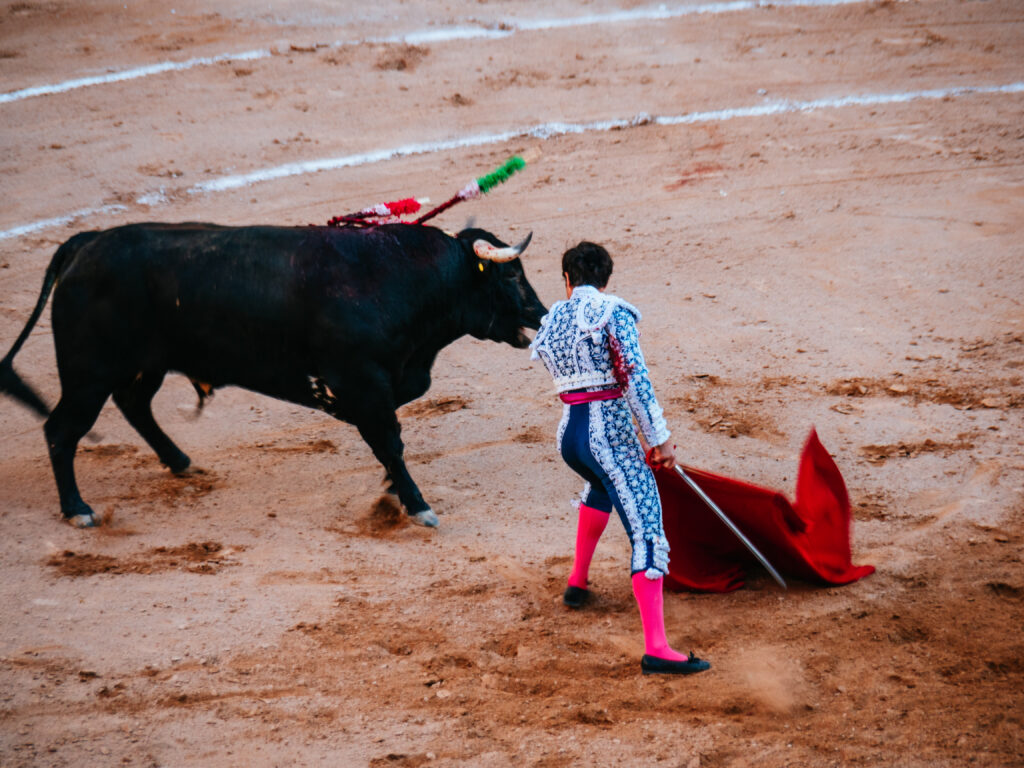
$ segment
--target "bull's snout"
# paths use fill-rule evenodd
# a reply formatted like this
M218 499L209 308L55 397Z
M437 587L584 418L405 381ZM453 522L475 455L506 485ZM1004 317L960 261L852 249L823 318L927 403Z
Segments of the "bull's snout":
M539 300L535 300L527 309L523 321L523 326L537 331L540 327L542 318L547 314L548 310Z
M517 348L525 348L529 346L533 339L524 331L529 330L535 331L540 328L541 320L547 312L547 309L537 300L525 310L521 319L522 325L518 332L516 340L513 345Z
M512 343L513 348L524 349L529 347L532 342L531 337L524 332L521 328L517 333L516 337Z

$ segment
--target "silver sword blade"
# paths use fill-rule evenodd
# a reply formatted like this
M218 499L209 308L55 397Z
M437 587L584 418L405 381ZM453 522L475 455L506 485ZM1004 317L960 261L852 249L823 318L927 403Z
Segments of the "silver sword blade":
M788 589L786 583L778 572L765 557L691 477L679 466L675 464L675 471L701 499L736 536L767 570L777 583L784 589Z

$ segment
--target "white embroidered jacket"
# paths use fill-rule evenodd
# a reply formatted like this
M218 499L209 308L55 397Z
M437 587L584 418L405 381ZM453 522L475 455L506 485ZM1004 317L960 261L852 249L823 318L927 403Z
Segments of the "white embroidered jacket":
M652 446L664 444L670 436L662 410L657 401L640 347L636 323L641 317L638 309L618 297L600 292L591 285L575 286L570 300L556 302L541 322L541 327L531 345L533 359L540 359L553 376L556 393L579 389L593 389L617 385L608 342L609 330L619 343L623 360L631 372L625 398L647 442Z

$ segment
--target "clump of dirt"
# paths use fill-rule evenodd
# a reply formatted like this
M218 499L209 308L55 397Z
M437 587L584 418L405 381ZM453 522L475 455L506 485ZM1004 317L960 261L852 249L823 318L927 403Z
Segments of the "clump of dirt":
M428 47L403 44L405 45L389 45L379 54L375 67L380 70L405 71L412 72L430 52Z
M883 464L888 458L914 458L923 453L943 452L944 457L958 451L974 449L974 444L966 440L966 434L960 434L956 442L938 442L928 438L922 442L872 445L861 446L859 453L870 463Z
M352 49L348 47L336 48L330 47L321 57L321 61L326 64L334 66L348 65L352 59Z
M733 438L744 436L762 439L777 437L781 435L770 420L764 417L748 414L747 415L732 413L723 409L712 409L712 413L705 416L698 416L696 420L706 431L725 433L728 437Z
M858 397L863 397L877 392L879 388L876 382L865 378L848 378L833 382L826 386L826 393L835 396Z
M771 441L778 439L783 434L768 416L757 408L761 401L755 397L751 402L746 396L728 395L729 404L742 406L751 405L751 410L746 412L722 405L714 400L711 393L715 389L728 387L717 376L709 375L691 377L697 385L697 390L689 394L670 398L669 403L682 406L706 432L723 433L732 439L742 436ZM765 387L789 385L776 381Z
M85 455L100 458L125 456L129 456L137 454L139 449L135 446L126 444L101 444L90 446L86 445L79 447L79 452Z
M130 572L114 557L105 555L81 554L70 550L66 550L59 555L54 555L48 560L47 564L58 569L61 575L73 577L93 575L99 573L125 573Z
M723 172L723 166L719 163L713 163L701 162L692 165L683 171L679 179L671 183L664 186L665 191L675 191L695 181L701 181L712 177L721 176Z
M519 443L532 444L547 442L552 439L548 431L541 427L537 426L531 426L515 436L514 440Z
M282 453L295 453L306 454L329 453L336 454L338 451L337 445L332 441L328 439L318 439L295 445L265 445L259 447L272 451Z
M473 105L474 101L470 98L458 92L457 92L445 100L452 105L460 107Z
M193 573L216 574L222 567L238 564L227 559L235 552L242 551L244 547L224 548L221 543L208 541L172 547L159 546L134 556L120 557L102 554L80 553L70 550L52 556L45 562L61 575L68 577L80 577L106 573L119 575L126 574L151 574L174 570L181 570Z
M311 453L337 453L338 451L336 444L332 441L327 439L321 439L317 440L311 441L305 445L306 452Z
M1011 409L1024 406L1024 392L1018 391L1019 378L1012 377L1004 381L989 378L981 385L973 386L966 382L954 386L937 378L917 379L902 377L887 379L853 377L832 382L826 385L826 394L850 398L886 396L899 398L908 397L917 402L927 402L943 405L951 405L962 410L980 408Z
M385 537L411 525L408 515L404 513L397 498L389 494L385 494L377 500L367 516L357 523L358 532L362 535L376 537Z
M979 338L968 341L961 341L959 350L967 359L1001 360L1010 357L1019 356L1021 347L1024 343L1024 334L1017 332L1006 332L996 339L992 340ZM1019 359L1010 359L1008 368L1019 367Z
M458 396L448 396L446 397L430 398L407 405L401 411L400 416L407 418L428 418L437 416L468 408L470 402Z
M790 375L784 375L780 376L766 376L761 378L760 383L761 388L767 391L799 385L806 384L806 381Z
M201 498L209 494L216 488L219 479L216 473L201 469L192 469L186 474L178 475L168 474L163 476L158 482L156 489L151 492L150 497L154 500L160 499L173 502L184 500L192 500ZM126 498L130 499L138 499L139 493L134 494Z
M1019 600L1024 596L1024 589L1019 585L1014 585L999 581L992 581L985 585L994 593L1002 597Z
M541 70L512 69L485 76L480 82L490 91L496 91L515 86L531 87L549 80L551 76L548 72Z
M892 509L892 500L888 495L880 492L871 492L854 501L853 506L854 520L886 520L893 516Z
M414 754L410 755L401 753L389 753L385 756L372 758L369 763L371 768L384 768L388 766L393 766L397 768L417 768L430 762L432 762L432 758L426 753Z

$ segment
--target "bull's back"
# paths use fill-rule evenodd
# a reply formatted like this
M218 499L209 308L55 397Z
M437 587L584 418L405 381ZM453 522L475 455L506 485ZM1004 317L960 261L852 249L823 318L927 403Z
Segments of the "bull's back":
M327 354L342 359L387 358L391 340L402 337L394 323L407 324L410 305L424 296L424 280L409 273L414 267L429 275L437 270L429 257L440 234L430 228L343 230L314 227L230 227L201 223L165 224L133 224L99 232L81 248L58 282L53 305L53 326L59 354L103 358L125 370L174 369L216 385L235 384L282 396L279 371L297 371L303 381Z
M172 369L217 382L260 387L261 371L271 366L296 365L307 353L304 342L312 308L306 299L302 265L304 234L299 228L263 227L237 228L190 223L186 224L136 224L100 232L82 247L63 274L53 298L54 332L57 344L123 362L127 367Z

